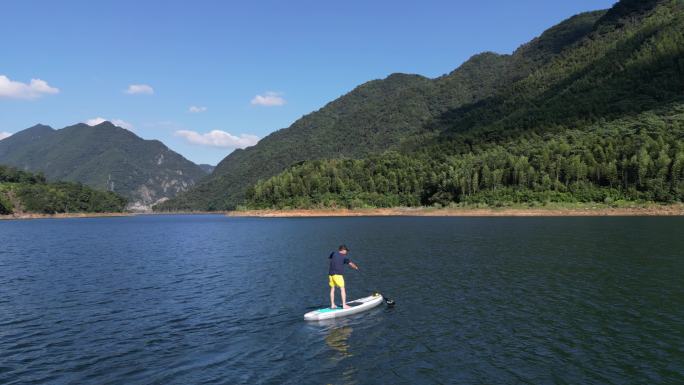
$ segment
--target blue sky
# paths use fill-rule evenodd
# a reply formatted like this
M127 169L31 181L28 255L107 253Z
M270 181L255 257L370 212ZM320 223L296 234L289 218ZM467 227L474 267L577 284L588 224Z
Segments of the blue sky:
M216 164L237 146L245 146L315 110L366 81L385 77L394 72L414 73L434 77L450 72L471 56L484 50L507 54L561 20L580 12L610 7L615 1L593 0L559 1L528 0L512 1L403 1L399 0L297 1L58 1L5 0L2 4L2 59L0 63L0 133L10 134L40 122L58 128L99 118L115 120L145 139L158 139L196 163Z

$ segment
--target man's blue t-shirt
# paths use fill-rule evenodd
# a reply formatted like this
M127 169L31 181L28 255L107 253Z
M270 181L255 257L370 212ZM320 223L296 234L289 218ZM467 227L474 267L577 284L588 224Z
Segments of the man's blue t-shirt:
M329 257L330 259L329 275L342 275L344 272L344 264L348 264L351 260L339 252L332 252Z

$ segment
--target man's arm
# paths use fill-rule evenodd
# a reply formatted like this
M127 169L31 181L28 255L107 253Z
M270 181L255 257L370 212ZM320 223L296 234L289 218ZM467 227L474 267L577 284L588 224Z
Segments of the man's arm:
M359 270L359 268L354 262L350 261L349 264L350 267L356 270Z

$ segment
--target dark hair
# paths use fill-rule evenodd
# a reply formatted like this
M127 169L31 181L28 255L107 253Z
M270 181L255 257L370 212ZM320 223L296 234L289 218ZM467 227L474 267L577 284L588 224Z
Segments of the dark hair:
M340 251L344 250L348 251L349 250L346 245L343 244L339 246L338 250Z

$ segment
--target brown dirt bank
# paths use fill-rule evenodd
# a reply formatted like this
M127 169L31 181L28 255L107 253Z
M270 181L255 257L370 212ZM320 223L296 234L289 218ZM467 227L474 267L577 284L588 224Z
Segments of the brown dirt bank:
M684 215L684 205L667 205L663 206L628 207L624 208L598 207L572 208L445 208L440 209L428 208L391 208L369 209L311 209L289 210L253 210L235 211L227 213L228 216L243 217L332 217L355 216L451 216L474 217L503 217L526 216L679 216Z
M185 211L179 210L181 211L162 211L142 212L138 214L143 215L158 215L162 216L167 215L216 215L227 214L231 211Z

